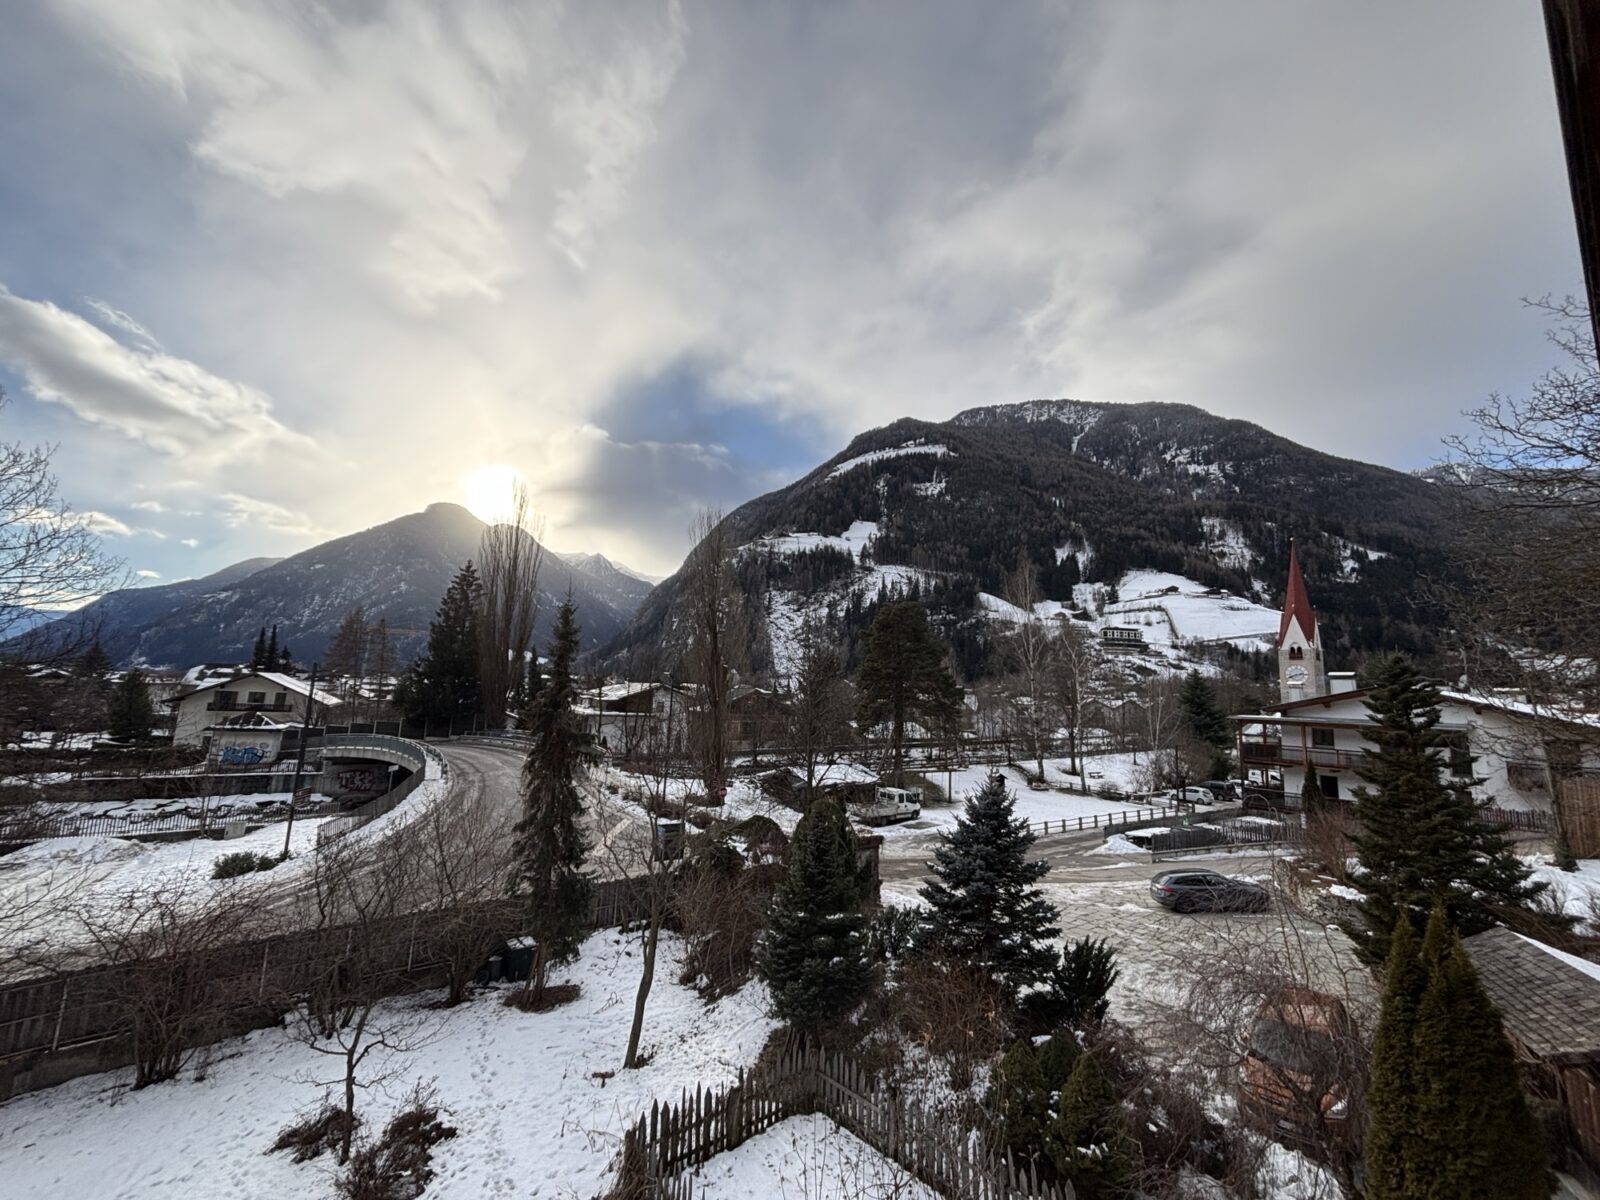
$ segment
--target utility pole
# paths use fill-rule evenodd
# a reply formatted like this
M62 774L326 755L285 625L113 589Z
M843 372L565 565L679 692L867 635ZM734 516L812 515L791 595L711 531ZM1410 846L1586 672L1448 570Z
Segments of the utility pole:
M307 700L293 779L283 854L286 859L289 855L295 809L296 798L299 790L304 767L308 737L316 702L315 697L318 665L315 661L312 666Z

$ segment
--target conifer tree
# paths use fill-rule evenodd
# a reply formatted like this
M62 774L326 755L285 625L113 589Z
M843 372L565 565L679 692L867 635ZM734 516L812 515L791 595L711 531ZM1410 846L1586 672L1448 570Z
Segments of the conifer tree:
M113 689L108 707L108 731L114 740L136 742L148 739L153 721L153 709L143 672L135 668L128 671Z
M913 721L930 730L940 730L954 721L960 710L961 690L947 664L947 650L930 629L925 608L915 600L882 603L867 634L865 652L857 680L860 688L859 715L863 729L887 721L890 725L893 778L897 786L902 781L906 725Z
M580 823L584 809L577 778L597 759L592 732L574 710L577 693L572 668L580 642L571 595L559 607L549 649L549 671L530 714L531 746L522 771L522 815L515 828L514 856L517 886L528 896L530 931L539 946L528 986L536 1001L543 996L549 966L572 960L581 945L588 913L590 882L583 870L588 848Z
M773 899L765 934L757 950L756 969L771 993L773 1014L803 1033L815 1035L845 1016L861 1002L871 986L872 972L860 903L854 838L841 807L832 799L821 799L810 807L797 826L789 848L786 874Z
M97 637L78 659L74 666L74 674L80 678L99 682L104 680L112 668L111 661Z
M259 669L272 671L277 669L280 657L278 641L278 626L275 622L271 628L266 644L262 662Z
M1324 810L1326 799L1322 792L1318 776L1314 767L1308 766L1305 771L1301 789L1301 808L1308 815Z
M1060 1092L1048 1146L1057 1169L1072 1181L1076 1198L1098 1200L1123 1195L1131 1165L1129 1141L1118 1097L1093 1054L1080 1054Z
M263 670L268 668L267 649L267 640L266 629L264 625L259 628L252 653L250 664L251 670Z
M1222 778L1231 766L1229 751L1232 739L1229 723L1216 698L1215 690L1210 681L1197 670L1191 670L1186 675L1179 691L1180 707L1190 733L1200 742L1212 750L1212 777Z
M1386 962L1389 938L1399 914L1406 910L1419 925L1435 903L1442 903L1453 926L1465 936L1493 925L1493 906L1528 907L1547 885L1530 882L1530 869L1518 859L1504 830L1482 822L1467 779L1445 777L1448 734L1440 730L1440 693L1404 656L1394 655L1381 664L1366 703L1374 719L1362 732L1374 747L1365 751L1360 775L1370 786L1355 790L1361 832L1354 837L1361 867L1353 880L1364 896L1356 918L1345 925L1361 958L1371 966Z
M941 835L931 868L935 878L919 892L930 905L924 929L924 944L950 957L984 969L1015 997L1023 987L1048 979L1057 961L1050 942L1060 934L1054 923L1059 911L1045 900L1034 885L1050 869L1047 860L1028 861L1026 855L1035 840L1025 821L1014 818L1014 801L1002 777L996 774L977 792L969 797L953 831Z
M1066 1071L1052 1079L1045 1074L1038 1054L1028 1039L1016 1041L1009 1049L992 1075L986 1098L987 1107L1000 1122L1001 1136L1008 1150L1021 1161L1039 1152L1044 1143L1051 1118L1050 1097L1066 1077Z
M1552 1190L1541 1133L1527 1104L1513 1051L1459 939L1439 906L1431 914L1421 956L1429 977L1416 1012L1412 1077L1415 1088L1418 1149L1416 1180L1426 1182L1425 1200L1546 1200Z
M477 715L481 692L479 651L477 631L479 585L474 567L470 561L453 578L430 625L428 644L424 654L408 669L397 688L395 698L409 720L449 722L455 726L468 723Z
M1427 976L1418 958L1415 934L1408 914L1399 915L1389 942L1389 959L1379 1018L1372 1045L1371 1072L1366 1097L1369 1122L1365 1150L1367 1200L1405 1200L1416 1193L1411 1189L1426 1182L1414 1179L1419 1150L1417 1142L1416 1097L1412 1050L1418 1010Z

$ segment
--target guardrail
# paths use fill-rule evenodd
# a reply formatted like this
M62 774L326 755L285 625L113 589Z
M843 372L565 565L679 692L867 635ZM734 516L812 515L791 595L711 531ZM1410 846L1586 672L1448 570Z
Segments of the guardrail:
M1169 808L1140 808L1131 810L1123 809L1115 812L1099 813L1039 822L1029 822L1029 831L1037 836L1045 836L1075 832L1086 832L1104 828L1110 832L1112 826L1120 824L1123 828L1136 827L1140 820L1153 823L1163 820L1170 820L1176 810Z

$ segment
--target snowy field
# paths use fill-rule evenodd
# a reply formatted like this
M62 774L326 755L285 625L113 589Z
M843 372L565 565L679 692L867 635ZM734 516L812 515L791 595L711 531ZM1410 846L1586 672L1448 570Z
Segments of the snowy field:
M368 1126L382 1127L417 1080L431 1081L459 1136L437 1146L427 1200L479 1200L486 1197L589 1198L603 1191L620 1135L654 1099L677 1099L682 1089L725 1084L754 1059L771 1031L764 989L755 984L710 1006L676 982L681 944L664 934L643 1039L656 1058L637 1072L620 1071L639 971L637 940L609 931L591 936L575 966L556 974L582 984L580 1000L546 1014L521 1014L502 1006L495 988L450 1011L426 1007L438 994L394 1002L395 1011L414 1011L432 1030L429 1044L404 1056L375 1051L368 1076L389 1081L357 1097ZM330 1061L276 1028L224 1043L197 1081L194 1072L134 1094L127 1071L87 1077L0 1106L0 1138L6 1146L4 1194L20 1197L77 1196L138 1200L253 1200L290 1196L316 1200L334 1195L326 1159L296 1166L284 1154L264 1154L279 1129L319 1101L335 1071ZM725 1165L732 1178L759 1178L763 1163L786 1164L780 1136ZM722 1191L696 1188L697 1195L818 1195L824 1193ZM822 1151L794 1151L799 1161L822 1163ZM829 1151L838 1161L848 1150L842 1144ZM617 1072L603 1086L596 1072Z
M695 1181L695 1194L710 1197L798 1200L939 1200L939 1194L827 1117L815 1114L786 1119L735 1149L716 1156L702 1167Z

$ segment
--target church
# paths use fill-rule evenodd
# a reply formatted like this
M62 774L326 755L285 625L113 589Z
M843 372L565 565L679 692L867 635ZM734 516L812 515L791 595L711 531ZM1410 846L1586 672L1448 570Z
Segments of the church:
M1358 773L1368 742L1362 734L1372 721L1354 671L1328 671L1324 643L1293 544L1277 641L1279 701L1259 713L1235 715L1237 761L1247 803L1274 808L1300 808L1309 779L1326 800L1349 803L1362 782ZM1535 711L1519 693L1497 690L1480 693L1444 689L1439 728L1449 739L1446 769L1481 801L1504 812L1509 822L1531 829L1547 828L1556 778L1578 779L1600 771L1595 747L1600 738L1600 720L1580 726Z

